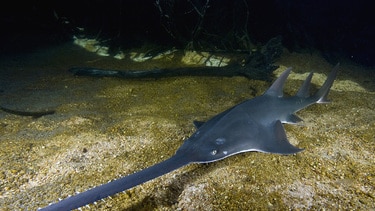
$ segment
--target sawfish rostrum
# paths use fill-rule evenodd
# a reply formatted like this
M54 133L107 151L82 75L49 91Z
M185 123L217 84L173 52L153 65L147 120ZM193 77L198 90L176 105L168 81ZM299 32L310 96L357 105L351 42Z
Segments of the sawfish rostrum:
M204 163L213 162L241 152L255 151L269 153L286 154L294 154L303 150L290 144L286 136L282 123L295 124L302 120L294 113L314 103L328 103L327 96L336 77L338 66L337 64L320 89L313 95L309 96L309 89L313 74L310 73L295 96L283 97L283 87L286 80L291 71L291 68L286 69L264 94L255 98L245 101L215 116L206 122L193 122L197 128L195 133L185 141L173 156L166 160L147 168L137 172L72 196L41 209L42 210L69 210L81 207L148 181L191 163Z

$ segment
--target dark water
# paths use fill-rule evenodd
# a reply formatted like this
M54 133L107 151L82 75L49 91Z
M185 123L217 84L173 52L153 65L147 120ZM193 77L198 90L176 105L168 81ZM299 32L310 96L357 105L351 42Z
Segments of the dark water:
M151 60L141 63L132 62L129 58L121 60L96 55L70 43L38 50L33 53L3 58L0 64L0 105L13 110L36 112L54 109L54 114L33 118L0 111L1 204L8 210L35 209L74 193L151 165L169 157L194 130L191 122L196 119L204 120L242 101L260 94L269 86L269 82L238 77L177 77L141 80L127 80L116 78L96 78L75 76L66 70L75 66L91 66L110 69L146 69L157 66L179 67L180 59ZM189 209L193 207L228 208L255 208L264 209L271 206L277 209L319 209L324 208L373 209L374 183L374 105L375 100L373 70L342 59L339 75L330 94L331 104L313 106L298 113L305 120L304 127L286 126L287 135L291 142L306 150L296 156L281 156L252 153L232 157L214 164L187 167L165 176L160 179L95 205L93 209L105 210L109 207L120 209L142 208L147 209ZM313 82L313 88L319 87L332 67L320 54L285 53L276 63L282 67L274 72L278 74L288 66L292 66L294 74L289 77L284 90L289 94L295 94L308 71L316 72Z

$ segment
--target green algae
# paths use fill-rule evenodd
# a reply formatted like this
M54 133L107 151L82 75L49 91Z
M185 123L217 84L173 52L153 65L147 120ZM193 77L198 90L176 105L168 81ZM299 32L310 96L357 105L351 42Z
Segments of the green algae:
M170 78L155 80L123 80L106 78L96 79L65 76L51 80L56 86L60 83L72 92L61 96L61 103L56 114L35 119L5 114L1 116L0 160L1 164L0 179L1 204L4 210L32 210L75 193L142 169L159 162L171 156L194 131L193 120L204 120L242 101L260 94L270 85L266 82L245 79L240 77L228 78L192 77ZM345 91L340 89L340 81L348 78L349 65L342 64L342 69L329 97L334 102L326 105L314 105L298 113L305 121L303 126L285 125L287 135L292 143L306 149L300 154L289 156L255 153L244 153L214 163L190 165L90 206L92 210L282 210L359 209L363 210L374 209L375 191L374 153L375 149L374 91L347 87ZM286 54L279 62L283 67L275 72L281 72L284 66L293 66L296 71L323 68L322 72L329 72L329 65L315 55ZM292 95L300 87L301 79L290 79L286 85L286 93ZM121 67L107 58L93 62L104 66ZM67 57L80 57L85 61L92 60L84 56L63 54ZM152 66L151 61L141 67ZM40 83L49 84L48 79ZM162 65L163 61L158 61L158 65ZM313 87L322 85L318 83Z

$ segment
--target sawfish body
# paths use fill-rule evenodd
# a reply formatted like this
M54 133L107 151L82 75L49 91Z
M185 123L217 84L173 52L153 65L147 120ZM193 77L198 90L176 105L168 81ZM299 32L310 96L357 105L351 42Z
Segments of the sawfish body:
M42 210L69 210L81 207L148 181L191 163L206 163L220 160L232 155L244 152L253 151L282 154L293 154L303 150L291 145L287 139L282 123L295 124L302 120L294 113L314 103L328 103L327 96L337 74L338 65L337 64L320 89L314 95L310 96L309 91L312 75L312 73L310 73L295 96L287 97L283 97L283 86L292 68L286 69L264 94L255 98L245 101L215 116L206 122L195 122L197 129L195 133L183 143L183 144L172 157L166 160L145 169L102 185L96 187L65 199L41 209Z

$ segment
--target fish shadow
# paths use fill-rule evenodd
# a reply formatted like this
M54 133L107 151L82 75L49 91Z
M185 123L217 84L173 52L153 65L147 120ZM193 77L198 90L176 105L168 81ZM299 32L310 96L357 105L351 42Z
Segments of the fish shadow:
M178 204L179 198L188 185L191 184L198 179L204 177L204 175L208 174L212 171L220 167L217 163L205 163L201 164L189 164L192 165L197 165L192 169L187 171L181 174L176 175L167 186L161 185L154 188L157 190L158 194L153 193L147 196L140 201L128 208L122 209L124 211L146 211L153 210L159 207L172 207Z

